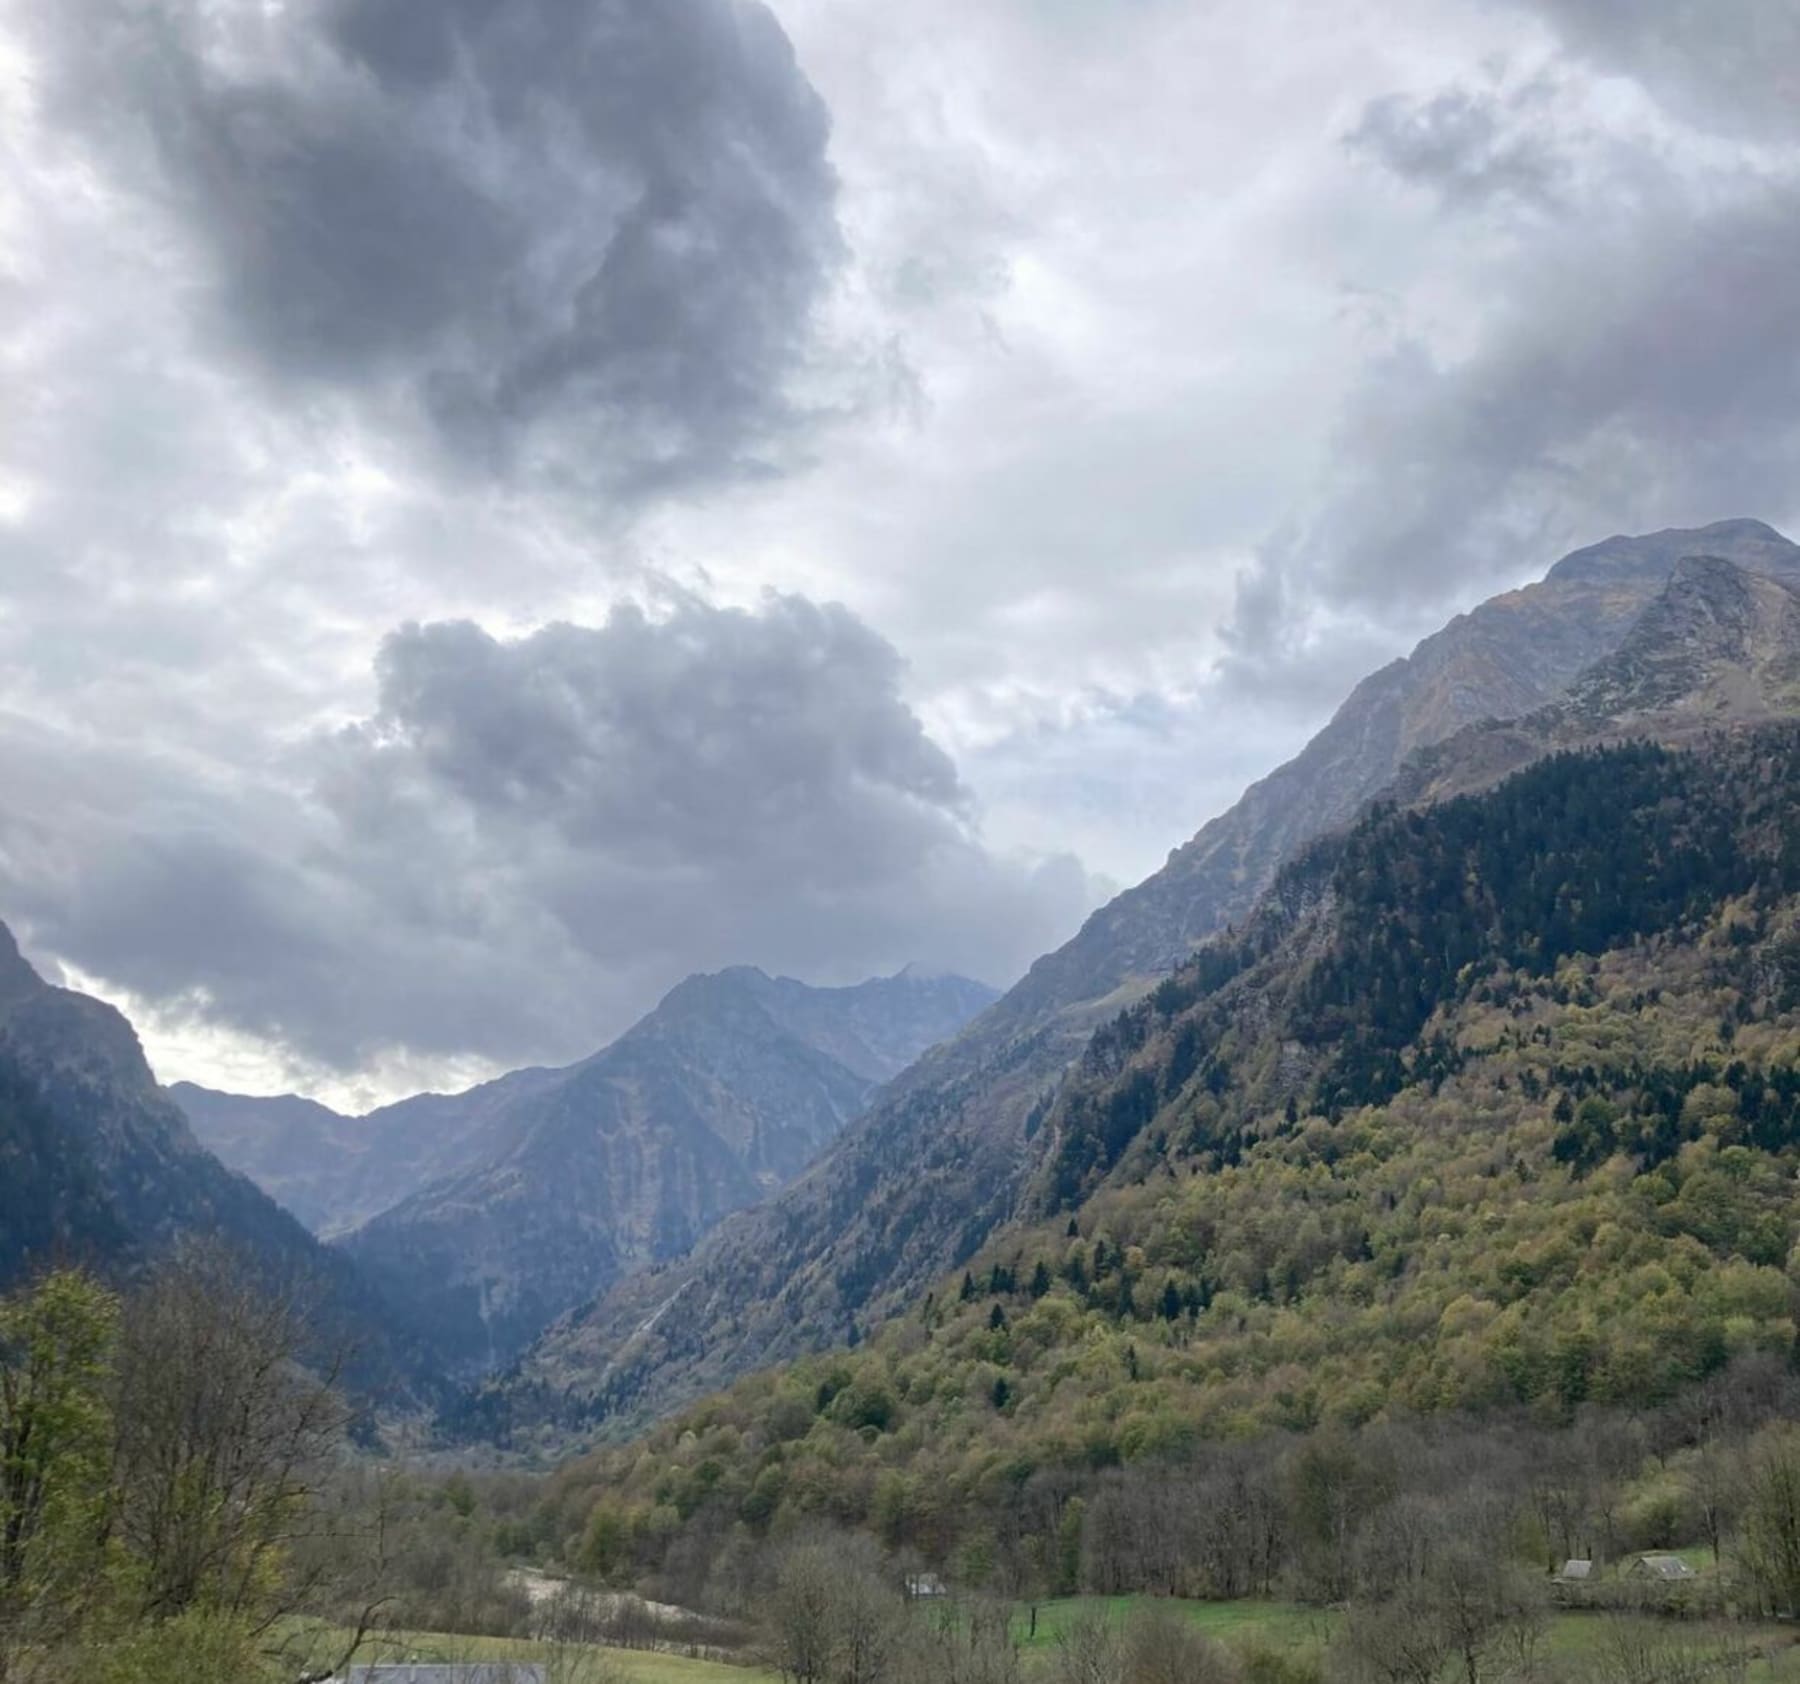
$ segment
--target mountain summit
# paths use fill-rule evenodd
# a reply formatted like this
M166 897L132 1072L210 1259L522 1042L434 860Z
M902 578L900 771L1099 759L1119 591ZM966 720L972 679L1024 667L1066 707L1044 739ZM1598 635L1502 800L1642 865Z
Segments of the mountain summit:
M1646 737L1674 746L1718 728L1750 726L1800 713L1800 589L1715 556L1690 556L1678 561L1663 590L1648 604L1616 651L1592 665L1561 698L1514 721L1483 721L1415 754L1388 789L1393 799L1412 805L1481 789L1551 751Z

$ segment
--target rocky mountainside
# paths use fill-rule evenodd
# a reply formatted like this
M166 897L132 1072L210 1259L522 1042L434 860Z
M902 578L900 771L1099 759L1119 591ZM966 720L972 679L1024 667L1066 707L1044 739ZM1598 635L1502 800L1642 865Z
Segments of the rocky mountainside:
M604 1385L636 1411L657 1412L763 1363L827 1344L898 1307L977 1248L1016 1209L1042 1158L1041 1125L1061 1075L1100 1024L1139 997L1205 940L1249 912L1283 865L1313 840L1352 820L1415 753L1482 722L1531 714L1564 694L1584 670L1619 647L1685 555L1714 555L1752 573L1800 583L1800 549L1760 522L1742 520L1605 542L1562 559L1540 583L1496 597L1457 619L1360 685L1309 746L1171 856L1164 868L1093 915L1070 944L1038 961L1024 979L958 1037L909 1069L803 1179L768 1204L724 1224L687 1260L631 1279L555 1327L521 1369L520 1386Z
M878 1085L993 1000L993 991L966 979L905 972L850 988L822 989L740 968L684 981L626 1035L584 1063L514 1084L483 1125L480 1160L408 1196L344 1240L345 1247L452 1366L478 1369L510 1355L559 1315L636 1267L682 1254L717 1221L791 1180L864 1108Z
M229 1166L243 1173L323 1239L339 1238L430 1184L456 1175L493 1155L514 1107L555 1085L562 1072L527 1067L458 1094L421 1094L358 1116L347 1116L311 1100L291 1095L251 1096L220 1092L182 1081L167 1090L185 1113L197 1137Z
M1679 561L1665 589L1646 607L1617 651L1593 665L1560 699L1513 721L1484 721L1414 755L1386 793L1404 803L1443 799L1488 785L1551 751L1643 736L1674 745L1723 726L1741 726L1791 716L1800 710L1800 589L1773 578L1755 574L1724 558L1696 556Z
M317 1294L319 1330L360 1350L359 1375L402 1399L419 1373L408 1339L395 1335L382 1305L347 1261L320 1245L289 1213L202 1147L179 1108L158 1087L129 1021L102 1001L45 983L20 953L11 933L0 923L0 1219L0 1285L10 1284L50 1261L81 1262L112 1276L128 1275L182 1239L198 1237L224 1242L275 1282Z

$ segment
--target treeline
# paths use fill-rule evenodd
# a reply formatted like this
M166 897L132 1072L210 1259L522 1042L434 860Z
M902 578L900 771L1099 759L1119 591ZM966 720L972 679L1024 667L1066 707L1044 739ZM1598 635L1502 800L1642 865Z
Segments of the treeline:
M1070 1684L1285 1684L1600 1680L1738 1676L1750 1648L1717 1626L1800 1614L1800 1379L1786 1359L1748 1356L1667 1406L1642 1412L1586 1407L1558 1426L1522 1414L1389 1419L1357 1429L1336 1426L1201 1446L1119 1467L1038 1469L996 1464L975 1513L942 1492L880 1481L856 1491L821 1486L806 1503L738 1493L728 1465L744 1443L726 1417L690 1425L669 1449L652 1503L636 1505L617 1482L618 1460L571 1466L536 1490L521 1482L465 1482L470 1513L498 1553L560 1562L576 1578L706 1610L758 1634L762 1656L790 1679L820 1684L1008 1683L1030 1677ZM1175 1614L1079 1623L1037 1656L1021 1649L1045 1600L1074 1595L1297 1601L1323 1611L1316 1644L1298 1647L1256 1636L1221 1645ZM1545 1645L1549 1617L1567 1605L1681 1622L1673 1627L1620 1619L1576 1658ZM824 1405L852 1433L876 1432L881 1400L841 1391ZM1698 1568L1667 1583L1627 1570L1643 1554L1680 1548ZM908 1585L949 1591L942 1604L906 1606ZM1564 1584L1559 1571L1571 1559L1594 1563L1591 1578ZM764 1469L782 1466L771 1443Z

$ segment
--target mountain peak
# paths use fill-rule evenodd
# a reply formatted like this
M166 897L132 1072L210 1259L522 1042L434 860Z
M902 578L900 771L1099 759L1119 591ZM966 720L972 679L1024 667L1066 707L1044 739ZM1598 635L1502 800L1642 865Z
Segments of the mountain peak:
M1549 572L1547 580L1562 584L1602 584L1664 577L1686 556L1728 554L1736 563L1760 573L1800 578L1800 548L1761 520L1734 517L1697 528L1672 528L1639 536L1615 535L1564 557Z
M22 954L11 930L4 922L0 922L0 1004L21 998L42 988L42 979Z

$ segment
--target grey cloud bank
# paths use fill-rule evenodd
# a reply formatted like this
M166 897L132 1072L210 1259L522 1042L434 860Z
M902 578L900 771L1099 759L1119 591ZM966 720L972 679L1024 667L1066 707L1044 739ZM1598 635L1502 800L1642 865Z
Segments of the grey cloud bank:
M403 627L382 646L379 711L305 749L312 787L184 790L179 826L169 766L153 770L162 821L145 837L88 791L91 833L67 835L75 794L53 771L63 745L0 734L0 761L15 797L0 824L0 879L33 938L82 968L150 1000L191 1000L221 1025L272 1040L302 1059L343 1074L393 1055L561 1060L592 1050L682 975L754 957L767 968L835 982L897 968L908 960L1007 977L1071 930L1089 902L1084 872L1067 857L1014 867L981 848L955 770L899 696L900 661L891 647L842 609L775 597L752 614L681 600L657 615L622 606L599 628L556 625L507 643L466 622ZM55 849L28 847L31 832L62 833Z
M1800 257L1800 107L1784 97L1800 63L1800 17L1790 8L1740 2L1712 8L1547 1L1535 9L1557 26L1576 62L1640 84L1654 115L1619 128L1569 84L1569 68L1501 93L1478 77L1422 96L1391 94L1371 102L1345 139L1352 154L1439 203L1479 254L1478 285L1454 292L1460 315L1400 316L1344 398L1333 455L1313 500L1263 551L1239 594L1238 635L1253 650L1276 646L1271 608L1314 600L1382 617L1475 585L1513 583L1522 557L1548 557L1606 531L1648 529L1751 511L1789 520L1800 501L1800 292L1787 281ZM1685 151L1671 123L1688 123L1777 144L1753 161L1704 139Z

